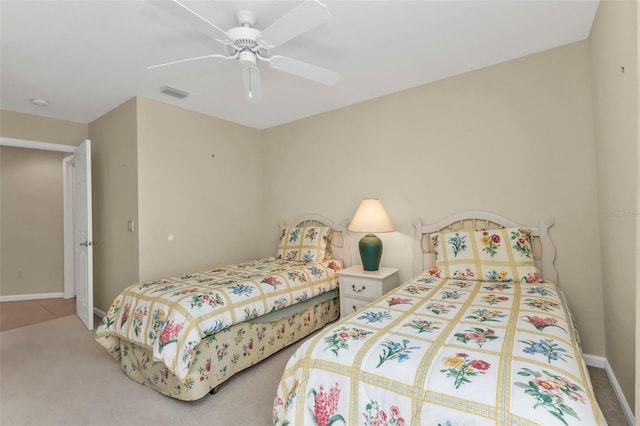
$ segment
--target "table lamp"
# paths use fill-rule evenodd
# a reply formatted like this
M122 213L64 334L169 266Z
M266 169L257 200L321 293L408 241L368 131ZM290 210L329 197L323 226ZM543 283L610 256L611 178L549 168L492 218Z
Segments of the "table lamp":
M365 198L361 202L353 217L347 228L351 231L368 233L359 240L359 249L364 271L377 271L381 260L383 243L380 238L372 233L391 232L395 230L380 200L371 198Z

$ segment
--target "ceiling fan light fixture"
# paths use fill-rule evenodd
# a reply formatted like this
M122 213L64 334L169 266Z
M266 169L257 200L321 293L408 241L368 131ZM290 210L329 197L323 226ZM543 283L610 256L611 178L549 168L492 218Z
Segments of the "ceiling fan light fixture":
M256 54L248 50L244 50L239 53L239 55L238 59L242 67L255 67L256 63Z

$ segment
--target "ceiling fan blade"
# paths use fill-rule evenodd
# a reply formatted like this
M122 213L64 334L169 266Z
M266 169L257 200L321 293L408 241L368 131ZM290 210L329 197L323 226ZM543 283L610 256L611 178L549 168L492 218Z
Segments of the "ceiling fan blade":
M330 17L330 13L325 5L316 0L308 0L263 30L260 36L260 42L267 48L278 46L310 30L327 21Z
M318 66L290 58L276 55L271 57L269 63L272 68L298 76L310 80L330 86L336 84L340 77L338 73Z
M228 57L223 55L213 54L212 55L208 55L196 57L189 58L175 61L165 63L149 66L148 65L147 69L153 69L173 65L189 62L201 60L206 59L214 59L218 62L223 61L221 60L232 59L236 56L230 56Z
M262 91L260 73L258 67L242 67L242 73L245 91L245 96L248 103L258 103L262 101Z
M176 0L145 0L150 4L169 13L171 15L212 38L218 40L229 40L229 37L226 32L211 22L183 4Z

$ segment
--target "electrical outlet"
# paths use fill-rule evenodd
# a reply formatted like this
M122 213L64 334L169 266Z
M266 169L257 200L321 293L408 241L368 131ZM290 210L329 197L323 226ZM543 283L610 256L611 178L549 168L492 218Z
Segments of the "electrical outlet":
M133 232L134 230L134 222L133 220L129 220L128 223L128 230L129 232Z
M24 276L24 270L20 269L18 270L17 271L17 277L18 279L22 279Z

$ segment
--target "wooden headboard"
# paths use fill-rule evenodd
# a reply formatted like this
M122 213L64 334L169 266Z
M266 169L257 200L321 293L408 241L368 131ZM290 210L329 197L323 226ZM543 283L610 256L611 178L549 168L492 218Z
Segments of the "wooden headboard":
M536 266L544 279L558 284L558 275L554 263L556 254L554 245L550 239L548 231L553 224L553 220L548 219L541 222L538 227L519 224L496 214L484 211L463 211L445 218L436 223L425 225L418 219L413 223L416 230L414 248L414 276L425 270L435 267L435 259L430 234L442 231L454 231L464 229L495 229L509 227L522 227L531 229L533 254Z
M325 226L332 229L328 247L330 248L333 258L341 260L345 268L352 266L352 261L349 235L347 230L348 220L344 220L341 224L337 224L318 214L308 214L299 217L290 223L281 223L280 228L286 227Z

